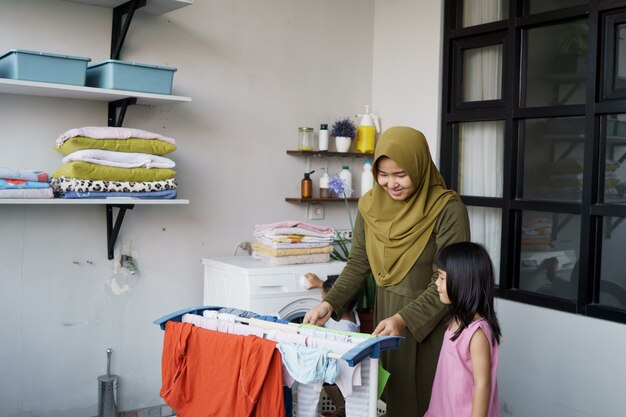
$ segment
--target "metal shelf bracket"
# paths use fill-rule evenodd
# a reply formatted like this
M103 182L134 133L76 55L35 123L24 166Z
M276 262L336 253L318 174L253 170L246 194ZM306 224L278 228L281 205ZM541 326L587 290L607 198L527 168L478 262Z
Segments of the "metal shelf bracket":
M110 58L112 59L119 60L122 47L135 11L140 8L146 6L146 0L131 0L118 6L113 9L113 11L111 45L111 51Z
M126 112L129 105L135 105L137 102L137 98L131 97L109 102L108 107L108 127L121 127L123 123Z
M106 216L107 238L107 245L108 259L110 260L114 258L114 250L115 244L127 209L134 209L134 204L106 204ZM113 226L113 210L114 206L118 208L117 217Z

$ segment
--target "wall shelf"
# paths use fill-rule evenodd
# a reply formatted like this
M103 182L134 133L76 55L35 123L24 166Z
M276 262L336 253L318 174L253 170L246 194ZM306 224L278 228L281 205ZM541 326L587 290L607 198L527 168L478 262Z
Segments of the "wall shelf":
M147 5L137 10L140 13L155 15L160 15L192 4L194 0L147 0ZM66 0L75 3L79 3L110 8L114 8L122 5L128 2L128 0Z
M291 203L307 203L311 204L330 203L343 203L346 201L342 198L310 198L306 199L302 198L285 198L285 201ZM358 202L359 198L347 198L348 203L354 203Z
M0 199L0 205L7 205L11 204L16 205L117 205L121 204L144 205L188 205L190 200L180 199L162 199L164 200L148 199L118 198L98 199L74 199L52 198L50 199Z
M97 101L108 102L129 98L136 98L139 105L150 105L170 103L190 102L192 98L188 97L117 90L61 84L39 82L0 78L0 93L5 94L28 95L43 97L48 97Z
M290 155L296 156L309 157L358 157L356 158L365 157L372 157L375 155L372 153L348 152L322 151L311 151L291 150L287 150L286 153Z

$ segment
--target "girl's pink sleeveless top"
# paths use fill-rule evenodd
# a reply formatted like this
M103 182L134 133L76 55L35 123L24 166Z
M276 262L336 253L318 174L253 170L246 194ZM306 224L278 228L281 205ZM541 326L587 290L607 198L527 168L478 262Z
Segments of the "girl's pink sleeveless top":
M439 358L428 411L426 412L425 417L471 417L474 382L469 347L470 341L477 329L481 328L489 340L491 348L491 393L488 408L487 417L500 417L497 382L498 352L498 345L493 343L493 334L491 328L485 320L481 319L473 322L465 329L455 341L450 340L454 332L446 330Z

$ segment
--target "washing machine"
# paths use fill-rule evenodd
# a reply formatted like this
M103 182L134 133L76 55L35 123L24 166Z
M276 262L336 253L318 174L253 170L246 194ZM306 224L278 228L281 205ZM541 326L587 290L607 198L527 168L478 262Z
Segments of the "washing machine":
M288 321L299 322L308 310L318 304L321 300L321 289L306 289L304 275L308 272L315 273L321 280L326 280L328 276L339 275L346 262L334 261L323 263L288 265L274 265L254 259L250 256L232 256L202 260L204 268L204 280L203 299L204 305L220 306L243 309L264 315L273 315Z

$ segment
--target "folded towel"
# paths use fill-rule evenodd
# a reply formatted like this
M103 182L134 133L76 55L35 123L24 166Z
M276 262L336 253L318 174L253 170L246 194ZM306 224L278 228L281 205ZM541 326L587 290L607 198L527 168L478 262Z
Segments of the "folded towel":
M325 263L331 261L330 255L327 253L312 254L304 255L286 256L276 257L270 256L254 251L253 251L251 256L255 259L259 260L275 265L289 265L296 264L319 263Z
M42 199L55 198L51 187L46 188L30 189L4 189L0 190L0 199L21 199L19 198L28 199Z
M69 177L51 178L51 185L56 193L61 193L69 191L82 192L87 192L91 191L100 192L110 192L114 191L121 192L138 192L159 191L173 189L177 187L175 178L164 180L140 182L116 181L90 180L85 180Z
M94 139L127 139L131 138L158 139L175 145L175 139L155 133L139 129L119 127L83 127L68 130L59 136L56 141L56 146L61 146L64 142L73 137L82 136Z
M175 168L175 162L169 158L145 153L124 152L120 152L98 149L83 149L71 153L63 158L62 161L64 164L72 161L78 161L123 168L135 168L139 167L148 168Z
M30 181L20 179L16 179L0 178L0 189L32 189L47 188L50 186L48 182Z
M252 249L260 254L277 257L285 256L304 255L318 253L331 253L333 250L333 246L329 245L320 247L308 248L290 248L280 249L269 247L259 242L252 242Z
M294 221L289 220L275 223L255 225L255 232L271 231L272 230L288 228L298 228L326 236L334 236L335 230L331 227L318 226L304 222Z
M302 242L298 243L288 242L277 242L270 239L267 239L263 237L257 237L256 240L261 243L268 247L273 248L279 249L294 248L307 248L322 247L327 246L329 242Z
M82 192L68 191L62 194L61 198L72 199L96 199L119 198L149 199L175 199L177 195L177 190L165 190L163 191L141 192Z
M16 179L20 179L30 181L44 182L48 182L49 178L47 173L43 171L13 169L4 167L0 167L0 178Z

